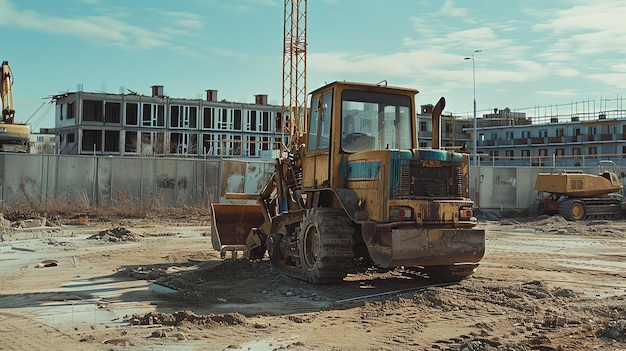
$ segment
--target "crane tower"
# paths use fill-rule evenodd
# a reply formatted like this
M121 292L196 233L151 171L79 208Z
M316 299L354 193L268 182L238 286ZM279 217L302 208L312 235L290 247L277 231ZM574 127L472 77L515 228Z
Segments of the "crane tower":
M289 144L295 143L300 136L306 131L304 129L306 113L306 61L307 39L306 35L307 21L307 0L284 0L284 40L283 63L283 75L282 86L283 90L282 113L283 132L290 131ZM286 146L290 148L291 144Z

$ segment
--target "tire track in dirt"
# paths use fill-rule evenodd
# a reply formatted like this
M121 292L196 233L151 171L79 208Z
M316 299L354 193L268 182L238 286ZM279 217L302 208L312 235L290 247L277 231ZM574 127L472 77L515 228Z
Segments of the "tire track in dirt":
M62 349L72 346L78 346L77 342L69 336L52 327L29 318L13 314L0 312L0 350L39 350Z

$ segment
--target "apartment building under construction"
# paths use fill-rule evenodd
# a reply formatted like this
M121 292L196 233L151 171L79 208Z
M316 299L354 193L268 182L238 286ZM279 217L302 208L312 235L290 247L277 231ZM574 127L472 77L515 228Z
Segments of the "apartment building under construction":
M206 90L206 99L172 98L163 94L163 86L154 85L150 97L133 92L117 94L79 91L66 93L55 96L56 107L54 132L57 136L59 154L87 155L195 157L221 156L226 157L270 157L272 152L279 149L281 141L285 136L283 132L282 107L267 104L267 95L255 95L255 103L242 103L217 100L217 90Z

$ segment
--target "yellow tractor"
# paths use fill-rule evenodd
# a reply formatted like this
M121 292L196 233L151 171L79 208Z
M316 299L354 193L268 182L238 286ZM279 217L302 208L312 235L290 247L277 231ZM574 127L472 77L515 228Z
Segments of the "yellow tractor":
M0 98L2 101L2 118L0 121L0 152L19 152L26 153L30 152L30 126L27 124L22 124L14 123L15 111L13 108L12 87L13 83L13 76L7 61L3 61L0 67Z
M435 281L457 281L473 273L485 250L485 230L474 228L477 224L472 212L473 202L468 197L468 155L440 149L440 116L446 103L442 97L433 111L433 148L417 148L415 96L418 90L383 85L343 82L333 82L312 92L310 110L305 122L305 131L276 162L274 174L259 194L226 194L229 199L256 199L257 205L213 204L212 240L214 249L223 252L241 250L252 260L264 259L266 253L276 269L290 276L314 283L329 283L341 281L348 273L371 267L389 268L408 267L420 269Z
M624 205L623 186L619 177L623 177L622 173L612 161L600 161L598 174L586 174L579 170L564 171L557 173L538 173L534 188L540 194L538 200L529 207L530 216L547 215L559 215L568 220L579 220L593 218L621 218L624 214Z

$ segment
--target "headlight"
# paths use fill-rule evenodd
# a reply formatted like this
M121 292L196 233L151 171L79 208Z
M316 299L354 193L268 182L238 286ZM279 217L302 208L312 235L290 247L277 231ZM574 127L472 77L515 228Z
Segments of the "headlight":
M411 207L390 207L390 220L412 220L413 218L413 211Z
M462 220L469 220L473 217L473 213L472 209L468 208L460 208L459 211L459 219Z

